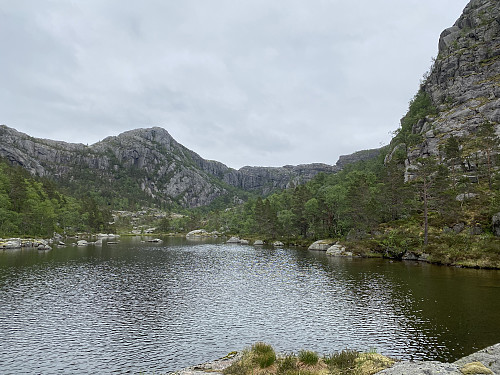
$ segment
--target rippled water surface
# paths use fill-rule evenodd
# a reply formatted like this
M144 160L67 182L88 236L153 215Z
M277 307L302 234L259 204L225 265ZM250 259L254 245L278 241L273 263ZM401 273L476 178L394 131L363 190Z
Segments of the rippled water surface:
M58 248L48 252L29 250L0 252L0 374L163 373L220 357L234 350L239 350L257 341L269 342L280 352L311 349L325 354L346 348L365 350L374 348L381 353L401 358L451 360L500 341L500 272L494 271L468 270L371 259L347 259L329 258L322 253L291 249L273 249L217 243L186 242L180 239L167 239L161 244L143 243L138 239L121 239L120 244L81 248L73 247Z

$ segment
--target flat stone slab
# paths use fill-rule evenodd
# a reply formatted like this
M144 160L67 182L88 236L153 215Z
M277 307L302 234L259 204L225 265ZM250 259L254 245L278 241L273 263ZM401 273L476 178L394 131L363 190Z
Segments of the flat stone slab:
M241 358L241 354L235 352L227 355L227 356L217 360L210 362L190 367L179 371L168 374L169 375L223 375L222 371Z
M451 375L480 374L500 375L500 343L484 349L462 358L453 363L444 363L432 361L398 362L391 367L376 374L385 375ZM464 366L473 364L479 362L479 367L484 366L484 371L474 372L467 372Z
M393 375L464 375L460 371L457 365L453 364L430 361L425 362L421 361L417 361L413 362L399 362L395 364L391 367L376 374Z
M455 364L460 367L472 362L481 362L484 366L492 371L495 375L500 375L500 343L474 353L468 356L462 358L456 361Z

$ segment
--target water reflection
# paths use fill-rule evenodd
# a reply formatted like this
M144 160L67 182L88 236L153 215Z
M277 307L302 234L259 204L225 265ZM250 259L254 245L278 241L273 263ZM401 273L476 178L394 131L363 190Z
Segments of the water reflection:
M392 263L380 260L340 259L302 250L271 249L218 243L188 242L178 239L166 239L162 245L124 239L119 245L81 248L69 247L41 253L35 250L0 253L0 373L112 373L165 372L218 357L261 340L271 343L280 351L295 351L306 348L325 353L349 347L362 350L375 348L384 354L407 358L451 360L500 340L498 320L500 273L495 271L462 270L411 263Z

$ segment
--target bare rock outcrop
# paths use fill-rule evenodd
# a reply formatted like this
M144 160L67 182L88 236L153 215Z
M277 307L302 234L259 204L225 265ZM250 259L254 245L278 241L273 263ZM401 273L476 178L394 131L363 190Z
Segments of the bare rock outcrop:
M408 146L408 156L406 164L407 179L411 178L411 170L419 157L435 156L441 161L445 156L444 145L451 136L469 141L477 136L484 124L492 124L498 136L500 132L500 3L496 0L472 0L465 8L463 13L453 26L443 31L439 39L439 51L432 68L422 84L422 88L429 96L437 111L436 115L429 116L416 122L411 129L413 134L422 138L416 146Z

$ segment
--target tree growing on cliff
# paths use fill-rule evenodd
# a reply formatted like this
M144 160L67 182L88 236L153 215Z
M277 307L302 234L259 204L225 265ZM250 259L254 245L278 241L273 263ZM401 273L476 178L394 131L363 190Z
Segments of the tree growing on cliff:
M419 195L422 209L424 233L424 245L428 245L429 241L429 224L430 212L437 212L437 207L444 206L443 201L446 197L445 191L448 185L447 180L447 168L442 165L439 165L434 157L417 158L417 165L412 168L414 175L413 183L416 187L416 190Z

